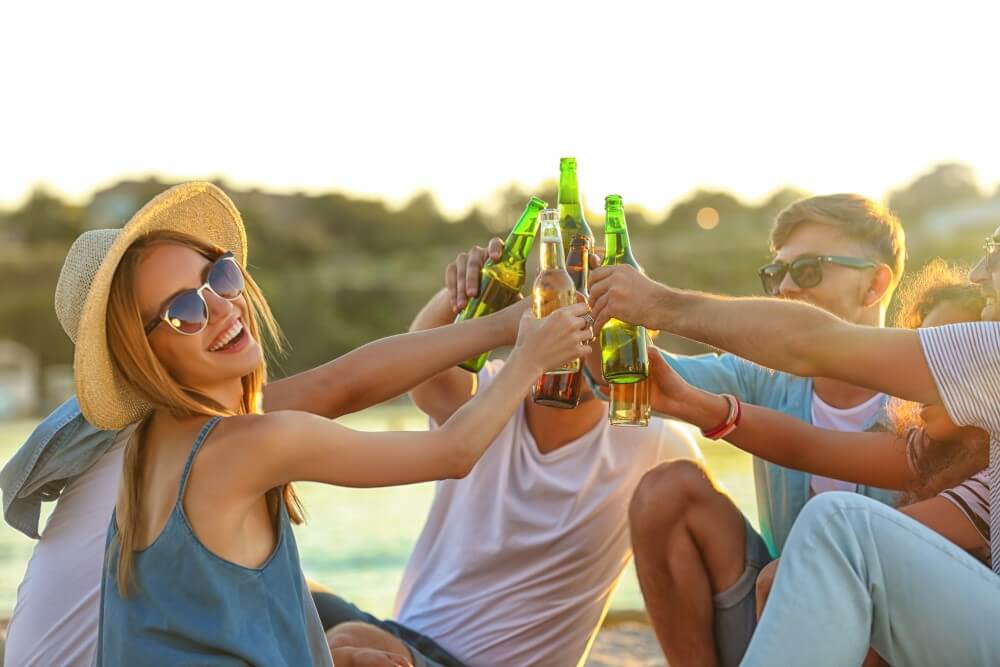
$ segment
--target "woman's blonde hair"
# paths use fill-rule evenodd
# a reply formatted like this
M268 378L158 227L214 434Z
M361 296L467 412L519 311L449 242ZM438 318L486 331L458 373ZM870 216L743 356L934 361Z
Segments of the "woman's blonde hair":
M227 416L262 412L262 389L266 381L266 362L263 358L259 366L242 378L243 394L238 410L229 409L193 387L187 386L173 377L156 356L148 341L134 286L137 269L145 251L155 244L173 243L191 248L210 260L216 260L225 250L190 236L175 232L159 231L147 235L129 247L116 270L110 291L106 320L108 343L116 370L137 393L150 404L179 417L204 416ZM140 422L125 448L121 494L117 512L118 524L116 582L121 597L128 595L141 508L144 455L143 443L152 413ZM243 294L251 313L246 325L255 339L279 353L284 347L280 330L261 291L248 273L241 267L245 283ZM274 517L283 501L293 523L302 523L303 509L291 483L267 492L268 506Z

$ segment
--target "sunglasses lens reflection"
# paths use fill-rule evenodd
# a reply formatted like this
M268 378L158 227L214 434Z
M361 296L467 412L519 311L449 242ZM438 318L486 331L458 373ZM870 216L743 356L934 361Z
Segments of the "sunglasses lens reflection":
M792 277L798 286L802 288L809 288L817 286L822 281L822 272L819 260L814 258L810 258L803 261L798 261L793 264L791 269Z
M234 299L240 295L244 287L244 281L240 269L234 261L225 259L217 262L213 267L208 279L209 284L212 290L221 297L230 300Z
M777 294L781 283L788 268L784 264L774 263L763 267L760 271L760 276L763 290L767 294L773 296Z
M171 303L167 312L167 321L173 328L182 333L191 334L201 331L207 322L207 312L205 302L194 290L179 294Z

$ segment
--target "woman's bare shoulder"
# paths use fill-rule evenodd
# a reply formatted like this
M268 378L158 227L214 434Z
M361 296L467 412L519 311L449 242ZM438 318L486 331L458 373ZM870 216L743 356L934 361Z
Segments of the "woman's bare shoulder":
M245 451L248 446L267 448L283 446L297 438L308 435L313 430L319 428L330 428L335 422L309 413L292 410L282 410L259 414L238 415L225 419L219 426L219 445L241 447Z

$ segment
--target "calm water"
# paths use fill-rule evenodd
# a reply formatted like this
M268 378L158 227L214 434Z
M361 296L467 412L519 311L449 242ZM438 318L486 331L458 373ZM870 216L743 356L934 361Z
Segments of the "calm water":
M305 482L297 486L308 511L308 523L295 530L307 576L324 584L368 611L380 615L389 615L407 556L419 533L433 494L433 484L424 484L382 489L349 489ZM715 475L749 516L756 518L749 456L729 446L705 441L703 451ZM14 604L17 587L35 542L3 523L0 533L0 614L7 615ZM341 419L341 423L363 430L422 430L426 423L418 412L406 404L378 407ZM0 422L0 456L5 462L35 426L33 422ZM638 609L643 604L631 566L613 600L614 609ZM47 503L43 508L43 523L53 504Z

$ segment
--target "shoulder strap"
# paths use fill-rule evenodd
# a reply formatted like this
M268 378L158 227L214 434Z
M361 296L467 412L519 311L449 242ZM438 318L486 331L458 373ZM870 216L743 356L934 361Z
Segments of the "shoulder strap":
M202 428L195 441L189 454L184 467L180 481L177 502L178 504L182 503L190 471L195 457L206 439L212 430L221 420L222 416L216 416L209 419Z

